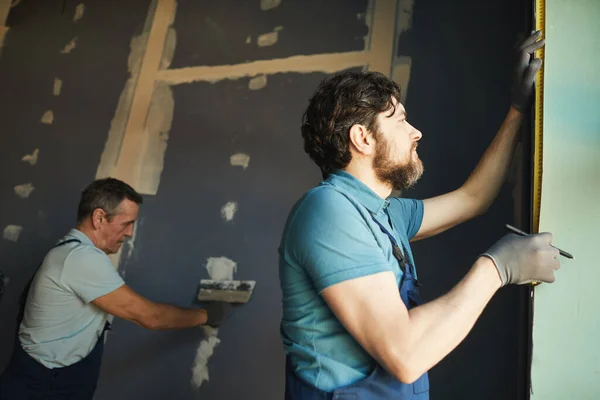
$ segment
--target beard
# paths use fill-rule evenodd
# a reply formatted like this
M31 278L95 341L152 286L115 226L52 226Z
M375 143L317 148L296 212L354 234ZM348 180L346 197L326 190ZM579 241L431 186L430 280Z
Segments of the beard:
M393 191L401 190L405 190L412 187L422 175L424 171L423 164L416 153L417 142L415 142L404 162L395 162L391 160L388 144L382 141L378 141L376 150L376 154L373 163L373 168L378 179L383 182L391 186Z

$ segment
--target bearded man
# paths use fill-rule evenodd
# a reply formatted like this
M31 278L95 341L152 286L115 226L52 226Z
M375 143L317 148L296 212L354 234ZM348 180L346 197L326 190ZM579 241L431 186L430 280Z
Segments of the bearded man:
M323 81L309 101L301 128L305 150L322 171L324 181L303 195L290 211L279 249L279 270L283 309L281 333L287 358L285 398L291 400L324 399L429 399L429 385L427 372L464 339L495 292L504 285L536 281L553 282L555 270L559 268L558 251L551 246L552 235L548 233L525 236L507 235L478 257L465 277L447 294L423 305L419 298L417 274L409 242L433 236L485 212L496 197L507 175L523 114L530 102L534 76L542 63L530 55L544 44L538 31L521 45L511 104L506 119L474 171L461 187L449 193L423 200L389 197L394 191L406 189L416 183L424 170L416 148L423 134L408 122L405 108L400 102L400 87L382 74L370 72L343 72Z

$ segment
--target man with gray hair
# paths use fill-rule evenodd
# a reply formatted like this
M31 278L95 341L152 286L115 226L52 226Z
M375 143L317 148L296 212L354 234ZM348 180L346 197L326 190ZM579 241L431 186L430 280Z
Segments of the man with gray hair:
M230 305L223 303L210 303L204 308L186 308L153 302L136 293L125 283L112 264L108 255L117 253L126 239L132 236L142 198L132 187L116 179L108 178L95 181L84 190L78 207L77 226L58 242L45 258L25 292L20 312L17 340L9 366L0 378L0 400L25 399L92 399L96 387L102 358L104 333L109 327L108 314L131 321L145 328L158 330L196 327L202 325L219 326L230 311Z

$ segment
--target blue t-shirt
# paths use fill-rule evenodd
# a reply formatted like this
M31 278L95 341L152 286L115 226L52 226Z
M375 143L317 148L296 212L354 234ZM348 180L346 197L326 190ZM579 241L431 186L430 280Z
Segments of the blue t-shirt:
M385 271L394 271L398 285L403 274L393 253L391 241L372 218L377 218L405 248L409 259L413 265L409 241L419 230L423 216L423 203L419 200L396 198L383 199L360 181L344 171L335 171L321 184L307 192L296 204L291 211L286 224L279 250L280 259L279 270L283 307L281 331L285 351L290 357L294 371L303 380L324 391L331 391L366 378L375 366L375 361L356 341L337 319L320 294L325 288L344 281Z
M106 254L95 246L89 238L79 230L73 229L57 243L72 239L78 239L80 243L72 242L54 248L46 255L32 283L19 332L19 339L23 348L29 355L48 368L57 368L71 365L86 357L95 346L109 315L90 302L123 286L124 282Z

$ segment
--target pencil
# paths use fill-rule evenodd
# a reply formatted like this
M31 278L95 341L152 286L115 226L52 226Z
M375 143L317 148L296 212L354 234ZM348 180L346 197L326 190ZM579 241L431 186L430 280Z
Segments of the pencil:
M505 227L509 230L516 234L523 236L528 236L528 234L506 223ZM559 250L560 255L570 259L574 259L574 257L569 253L565 251L564 251L557 247L551 244L551 246Z

